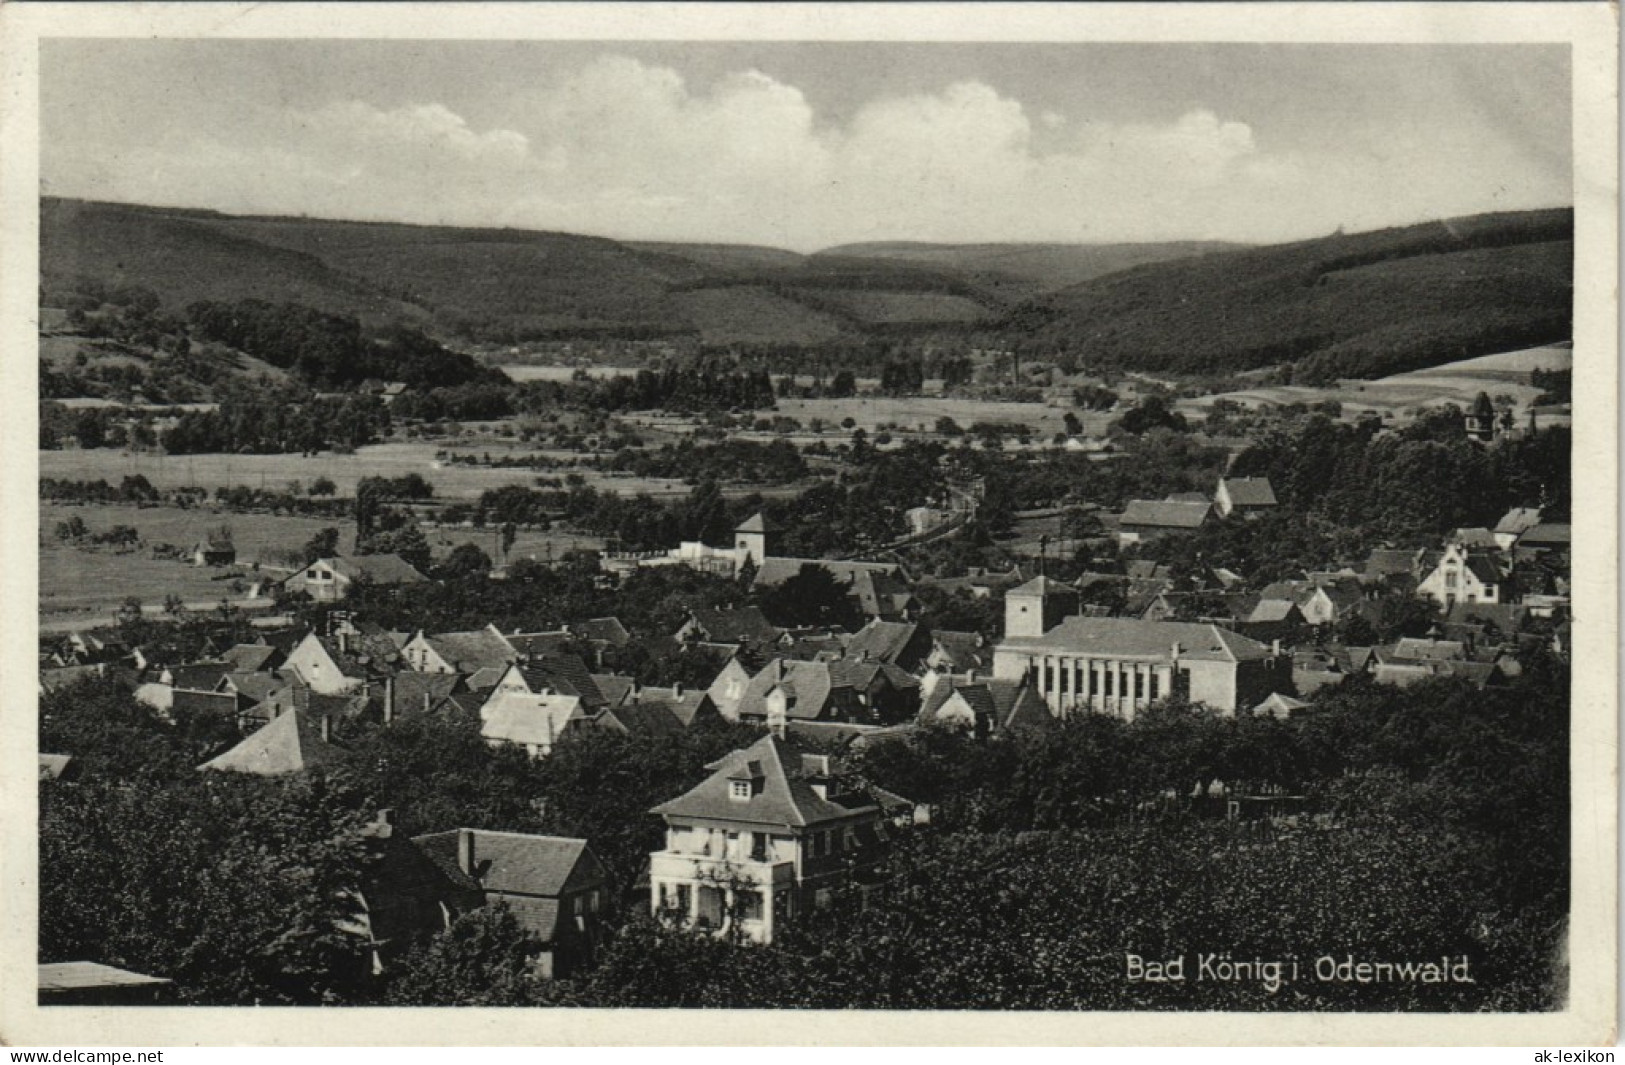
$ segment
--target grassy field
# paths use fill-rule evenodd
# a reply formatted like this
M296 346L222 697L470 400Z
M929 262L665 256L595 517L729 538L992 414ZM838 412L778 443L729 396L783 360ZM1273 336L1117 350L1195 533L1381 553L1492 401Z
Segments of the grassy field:
M242 563L250 564L274 552L299 548L323 527L339 527L341 553L353 547L353 526L346 522L299 517L105 505L72 506L42 502L40 508L39 610L42 623L95 623L109 617L125 596L138 596L149 609L159 609L167 595L179 595L191 610L211 609L227 594L240 606L250 607L229 591L229 581L211 579L225 571L152 558L150 545L162 542L188 548L218 525L229 525ZM95 533L119 524L135 526L146 542L135 552L120 554L105 549L90 551L63 544L54 537L57 523L76 515ZM603 540L588 535L520 530L509 558L548 561L574 549L601 549ZM425 533L437 558L461 544L473 542L494 559L500 554L495 530L425 527Z
M293 455L235 455L221 454L169 456L107 449L40 451L40 476L73 479L106 479L115 484L125 475L142 474L159 489L195 485L209 489L240 485L281 491L296 479L305 487L322 475L334 482L339 495L353 495L358 480L369 475L396 477L418 472L434 486L437 497L447 499L471 499L488 489L515 484L533 486L541 471L446 464L437 468L435 453L440 450L498 454L503 447L515 448L526 454L540 451L535 446L484 441L461 448L435 443L403 442L363 447L351 455L324 454L309 458ZM688 491L680 481L608 477L581 470L589 482L605 490L630 494L641 490L663 495Z
M1369 381L1347 379L1334 387L1269 386L1180 401L1179 407L1201 415L1215 399L1224 398L1251 407L1274 404L1315 403L1333 399L1341 404L1346 420L1372 412L1387 419L1398 419L1411 409L1451 404L1466 407L1481 391L1491 396L1510 395L1522 412L1541 391L1527 382L1531 369L1566 369L1572 367L1573 353L1571 348L1551 346L1491 355ZM1542 416L1546 425L1566 420L1556 416Z
M159 608L167 595L179 595L191 609L210 609L224 596L241 599L229 591L229 582L211 579L224 571L151 558L150 544L162 542L189 548L215 526L229 524L242 562L256 561L268 550L298 548L321 528L335 523L308 518L213 513L208 511L99 505L67 506L41 501L40 508L39 608L41 620L104 620L126 596L138 596L148 608ZM77 515L94 534L122 523L137 528L147 545L132 553L116 554L109 550L84 550L60 543L53 534L57 523Z
M495 367L517 382L546 381L562 382L571 380L577 372L585 372L589 377L598 378L634 375L638 370L627 367L605 366L576 367L566 366L514 364L500 364Z

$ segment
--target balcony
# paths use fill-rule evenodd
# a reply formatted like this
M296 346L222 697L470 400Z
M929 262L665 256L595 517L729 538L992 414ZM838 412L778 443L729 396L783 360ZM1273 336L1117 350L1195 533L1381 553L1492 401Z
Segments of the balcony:
M650 878L654 880L697 883L725 883L737 879L771 887L791 885L795 882L795 863L789 859L754 861L746 857L726 857L682 851L664 850L651 854Z

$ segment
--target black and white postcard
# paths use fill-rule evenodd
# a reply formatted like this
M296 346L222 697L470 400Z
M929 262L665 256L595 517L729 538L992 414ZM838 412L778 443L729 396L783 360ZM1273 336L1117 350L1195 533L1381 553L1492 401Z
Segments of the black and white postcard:
M3 1042L12 1044L871 1043L1605 1043L1616 1001L1617 9L1601 3L1176 5L25 4L0 10L0 304L6 349L6 650Z

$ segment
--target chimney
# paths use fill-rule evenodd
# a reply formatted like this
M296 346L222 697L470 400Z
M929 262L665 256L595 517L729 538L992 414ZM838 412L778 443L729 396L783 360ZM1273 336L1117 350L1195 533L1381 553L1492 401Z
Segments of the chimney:
M372 826L372 834L374 838L387 839L392 835L393 823L393 808L380 808L377 813Z
M387 676L384 683L383 702L383 721L386 726L392 724L395 710L394 676Z
M475 876L475 848L474 831L466 828L460 828L458 832L457 842L458 866L463 873L471 877Z
M1170 657L1176 663L1180 660L1183 650L1182 645L1176 641L1171 646Z
M684 693L684 686L679 682L673 684L672 689L674 700L681 700Z
M966 678L965 683L967 686L975 684L977 679L977 671L973 668L966 671Z
M1272 639L1271 648L1272 656L1279 657L1281 654L1281 643L1279 638Z
M423 694L423 713L428 714L432 708L431 695L429 691L425 690Z
M330 742L331 738L331 717L324 713L321 717L321 739L325 742Z
M348 654L348 632L343 628L339 628L336 633L338 648L341 654Z

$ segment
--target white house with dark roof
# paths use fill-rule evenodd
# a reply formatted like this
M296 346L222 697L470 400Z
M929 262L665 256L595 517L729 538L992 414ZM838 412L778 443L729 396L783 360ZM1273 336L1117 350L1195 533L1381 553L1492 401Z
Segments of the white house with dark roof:
M325 558L316 560L284 580L283 585L291 591L304 591L320 602L342 599L358 580L381 586L421 583L427 580L424 575L398 555L386 553L362 556Z
M338 695L356 690L364 684L368 676L367 669L335 639L310 633L301 640L288 655L283 668L285 672L291 672L312 690L325 695Z
M1458 542L1447 546L1438 564L1418 585L1416 595L1431 599L1448 609L1457 603L1497 603L1501 601L1503 577L1495 560L1486 554L1472 551Z
M673 924L725 934L734 930L750 941L769 943L779 922L826 901L833 890L850 879L866 880L886 851L889 837L888 810L909 805L876 789L862 790L838 775L829 756L804 752L787 740L770 734L746 749L735 751L708 766L712 775L688 792L653 809L667 822L665 847L651 855L649 874L652 912Z
M590 723L593 711L608 705L582 665L572 682L575 670L561 671L542 663L517 663L508 668L486 697L478 710L482 736L492 745L512 744L522 747L533 757L545 756L566 732L583 728Z
M1214 624L1068 615L1053 623L1054 615L1046 609L1047 587L1011 602L1007 596L1006 635L994 651L994 676L1007 681L1029 680L1056 716L1087 710L1119 714L1132 719L1137 711L1163 699L1179 695L1230 715L1290 686L1290 660L1263 644Z
M471 676L483 669L504 670L521 657L514 645L492 624L482 629L466 631L428 634L420 630L402 647L401 654L406 665L418 672L458 673Z

